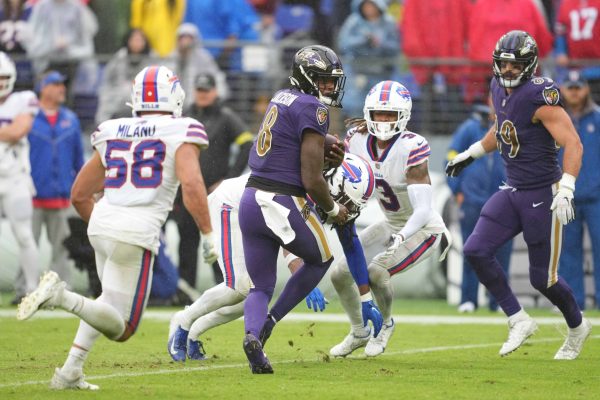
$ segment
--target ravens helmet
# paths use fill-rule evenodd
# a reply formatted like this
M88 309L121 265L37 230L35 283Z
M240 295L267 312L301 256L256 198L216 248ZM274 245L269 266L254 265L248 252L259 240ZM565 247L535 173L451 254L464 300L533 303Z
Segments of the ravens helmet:
M345 82L345 78L341 62L335 52L326 46L316 45L310 45L302 48L295 54L290 79L292 85L304 93L312 95L316 97L324 104L335 107L342 107L341 103ZM319 88L319 83L330 83L334 85L332 90L321 91Z
M524 31L518 30L513 30L503 35L498 41L493 53L493 73L498 82L502 87L509 88L513 88L518 86L528 80L534 73L537 67L538 61L538 47L533 37ZM501 62L523 63L523 71L517 77L509 79L504 77L501 72Z

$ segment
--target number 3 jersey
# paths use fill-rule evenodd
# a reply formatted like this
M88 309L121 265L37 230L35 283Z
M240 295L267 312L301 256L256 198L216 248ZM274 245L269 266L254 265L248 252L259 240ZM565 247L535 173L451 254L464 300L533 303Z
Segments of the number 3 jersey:
M496 136L498 148L502 156L506 168L508 185L518 189L533 189L549 185L560 180L562 173L558 163L558 148L554 139L541 121L534 121L534 115L539 108L545 105L560 106L560 92L551 79L539 77L534 77L514 89L510 95L498 84L496 79L492 79L491 88L493 105L496 112Z
M149 249L157 253L159 244L159 234L173 203L179 183L175 168L175 153L182 143L192 143L204 148L208 146L208 139L202 124L191 118L175 118L169 115L155 115L135 118L126 118L111 120L102 123L92 135L92 145L98 152L106 169L103 196L94 207L89 223L88 234L103 236Z
M372 135L355 132L351 128L346 139L346 151L358 155L368 161L374 173L376 185L375 196L385 216L387 223L393 231L397 232L402 229L413 212L412 206L409 200L406 181L406 173L409 168L422 164L429 159L430 148L426 139L417 134L406 131L393 137L385 149L377 149L377 138ZM440 214L433 212L424 228L434 233L443 232L445 226Z

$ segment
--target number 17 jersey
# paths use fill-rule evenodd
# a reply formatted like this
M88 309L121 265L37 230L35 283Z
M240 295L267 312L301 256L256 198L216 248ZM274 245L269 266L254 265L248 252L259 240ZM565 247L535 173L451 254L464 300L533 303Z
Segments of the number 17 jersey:
M208 139L202 124L191 118L175 118L169 115L154 115L144 117L115 119L103 122L92 135L92 145L99 154L105 169L104 194L93 209L88 228L88 235L97 235L140 246L158 252L160 230L171 210L179 183L175 168L175 153L182 143L192 143L204 148L208 146Z

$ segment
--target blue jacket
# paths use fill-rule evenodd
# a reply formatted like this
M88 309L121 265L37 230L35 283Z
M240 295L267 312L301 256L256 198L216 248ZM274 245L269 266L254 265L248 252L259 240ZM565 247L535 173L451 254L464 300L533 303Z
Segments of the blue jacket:
M482 206L498 189L506 178L505 169L500 155L496 150L476 160L466 168L462 172L458 177L448 177L447 182L451 190L455 194L461 192L464 196L464 202L471 205ZM469 148L470 145L483 138L489 128L486 124L482 124L481 118L474 114L460 125L454 133L453 138L449 147L449 158L453 158L453 154L459 153Z
M574 195L576 202L594 200L600 198L600 107L590 102L587 108L580 117L571 116L574 125L580 137L583 147L583 154L582 165L576 181L576 186ZM561 148L559 155L561 166L564 151Z
M41 108L35 117L31 131L28 136L30 147L31 174L34 182L37 194L34 198L34 206L44 208L63 208L68 204L71 188L75 178L83 164L83 147L80 123L75 113L65 107L60 107L56 124L52 127Z

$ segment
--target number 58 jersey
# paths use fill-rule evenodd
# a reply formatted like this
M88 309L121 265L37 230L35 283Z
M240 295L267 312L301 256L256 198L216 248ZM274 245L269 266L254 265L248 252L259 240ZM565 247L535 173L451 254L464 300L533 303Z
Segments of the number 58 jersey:
M112 239L136 245L157 252L159 244L159 233L172 207L179 183L175 168L175 153L182 143L192 143L204 148L208 146L208 139L202 124L191 118L175 118L169 115L155 115L151 116L110 120L102 123L92 135L92 145L98 152L105 167L104 195L94 207L89 223L88 234L108 237Z
M410 168L428 161L430 153L430 148L426 139L420 135L407 131L397 135L392 138L385 149L377 149L377 140L373 135L360 133L350 130L347 135L346 142L346 151L359 156L368 161L374 173L376 186L375 195L384 214L388 226L395 232L402 229L413 212L413 209L408 196L406 180L406 171ZM424 228L432 233L439 233L444 231L444 223L439 213L431 213L429 220Z

